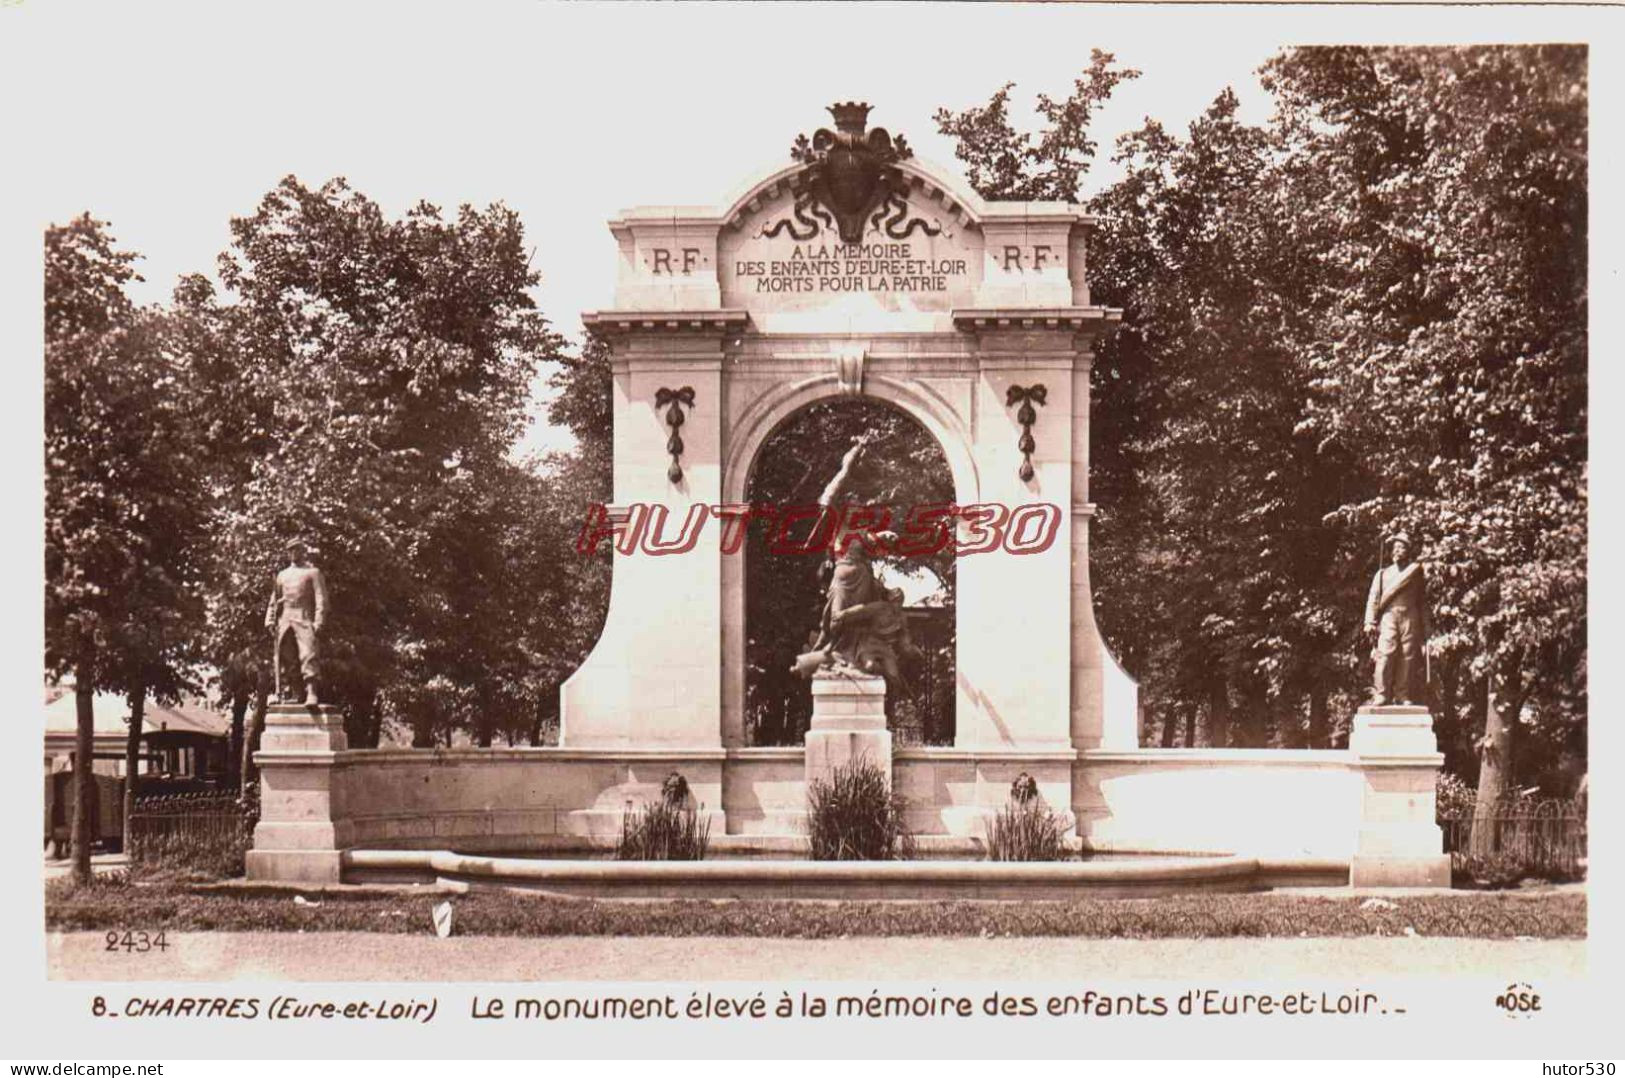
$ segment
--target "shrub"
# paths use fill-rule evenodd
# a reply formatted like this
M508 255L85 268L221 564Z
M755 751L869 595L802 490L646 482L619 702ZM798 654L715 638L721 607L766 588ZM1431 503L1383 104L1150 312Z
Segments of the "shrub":
M885 772L870 760L862 757L835 769L828 779L814 778L808 789L808 830L811 860L901 860L914 858L915 842L905 823L906 800L891 790Z
M1042 800L1035 780L1024 772L1013 781L1009 801L987 823L988 859L995 861L1055 861L1070 858L1065 838L1073 823L1070 816L1053 812Z
M1476 789L1458 776L1441 770L1436 779L1436 815L1440 822L1451 819L1472 815L1476 801Z
M1443 833L1445 851L1452 856L1452 876L1455 887L1508 888L1525 879L1565 882L1584 879L1587 850L1587 823L1583 807L1577 800L1539 799L1528 792L1516 793L1494 803L1478 806L1474 790L1453 776L1441 775L1437 787L1438 804L1437 819Z
M623 816L622 832L616 846L616 858L620 860L655 860L696 861L704 859L708 847L710 821L692 806L688 784L681 774L674 772L663 782L661 799Z
M1524 879L1530 875L1528 866L1519 858L1508 854L1497 853L1481 856L1458 854L1452 856L1452 886L1459 889L1499 889L1515 887Z

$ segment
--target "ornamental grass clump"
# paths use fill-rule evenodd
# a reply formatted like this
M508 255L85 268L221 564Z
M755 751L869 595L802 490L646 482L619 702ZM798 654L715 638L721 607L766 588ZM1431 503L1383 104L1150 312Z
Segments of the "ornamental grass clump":
M1013 782L1010 797L1005 805L987 823L988 859L995 861L1058 861L1072 857L1064 836L1073 824L1070 816L1053 812L1042 800L1035 780L1024 772Z
M704 859L708 847L710 821L694 807L686 779L674 771L663 783L660 800L624 815L622 829L616 848L616 858L620 860L655 860L696 861Z
M884 770L864 757L835 768L828 779L816 778L809 784L807 821L811 859L827 861L852 860L906 860L915 857L914 837L905 824L906 803L900 795L892 791Z

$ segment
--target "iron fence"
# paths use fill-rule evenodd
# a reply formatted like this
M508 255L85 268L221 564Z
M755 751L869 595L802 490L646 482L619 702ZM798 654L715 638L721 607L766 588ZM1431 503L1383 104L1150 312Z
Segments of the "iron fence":
M127 841L131 864L145 868L194 870L213 875L234 875L241 871L243 857L250 846L257 813L233 794L223 791L202 791L139 799L128 820Z
M1587 858L1587 819L1582 807L1577 801L1561 799L1526 799L1505 801L1485 808L1467 807L1440 814L1438 822L1443 832L1445 852L1451 855L1453 869L1459 872L1507 875L1518 874L1554 880L1571 880L1583 877Z
M169 816L235 812L242 813L241 801L235 791L213 789L137 796L132 813L144 816Z

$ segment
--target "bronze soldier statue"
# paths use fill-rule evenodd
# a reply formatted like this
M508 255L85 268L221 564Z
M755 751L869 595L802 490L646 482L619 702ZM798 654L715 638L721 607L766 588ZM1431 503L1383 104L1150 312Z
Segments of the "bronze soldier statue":
M289 564L277 574L265 619L266 628L273 633L273 668L277 673L277 692L279 701L289 702L288 687L281 679L281 653L284 640L291 632L296 645L305 705L319 704L318 667L320 655L319 636L325 623L327 611L327 595L324 577L319 569L310 564L307 545L297 539L287 545ZM291 700L298 701L296 689Z
M1418 704L1424 703L1423 651L1428 631L1424 573L1421 564L1412 561L1410 539L1403 533L1396 533L1387 539L1392 563L1378 570L1372 582L1365 614L1365 631L1374 641L1372 654L1375 664L1371 704L1380 705L1395 703Z

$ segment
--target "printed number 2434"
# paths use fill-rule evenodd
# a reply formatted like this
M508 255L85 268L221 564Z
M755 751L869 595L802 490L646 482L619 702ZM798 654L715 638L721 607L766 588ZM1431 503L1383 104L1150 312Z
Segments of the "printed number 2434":
M128 954L143 954L154 950L165 951L169 945L165 939L164 930L152 935L145 931L127 931L123 932L109 931L106 935L106 943L105 950L109 952L122 952Z

